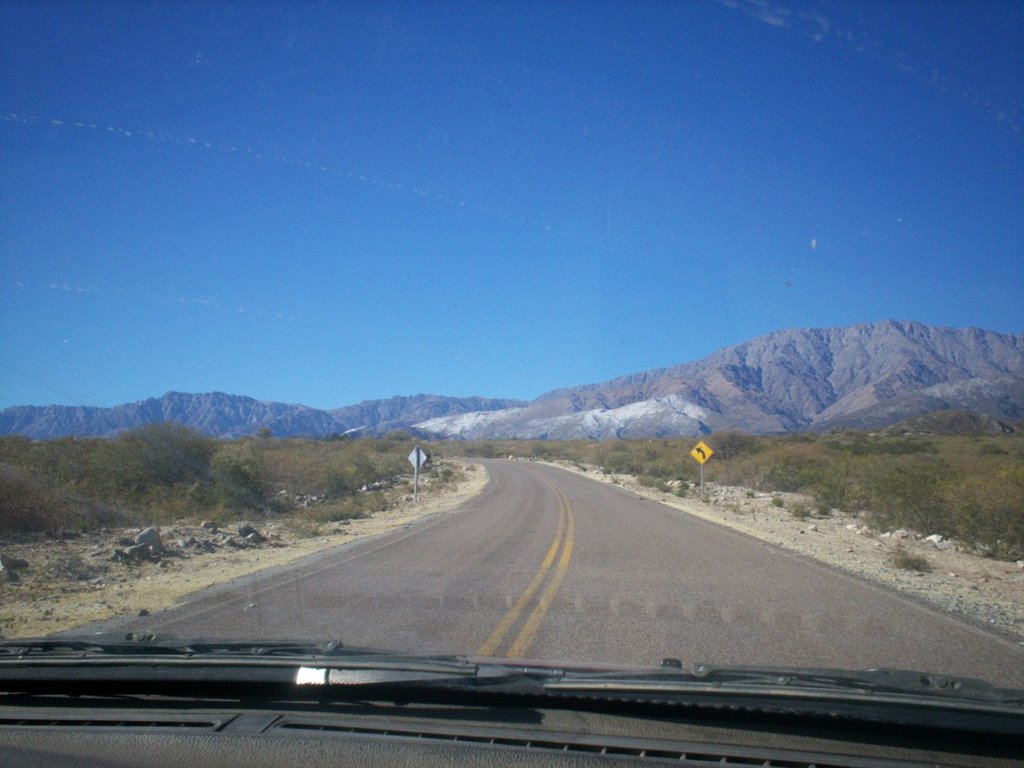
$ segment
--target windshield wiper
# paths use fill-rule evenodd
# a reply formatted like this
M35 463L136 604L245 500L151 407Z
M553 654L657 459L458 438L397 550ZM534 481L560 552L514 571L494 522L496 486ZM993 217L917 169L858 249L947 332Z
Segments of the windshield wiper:
M137 671L134 676L142 679L158 670L160 678L166 681L173 680L177 669L181 674L194 676L197 669L214 670L218 679L256 679L263 682L288 682L298 685L378 685L382 684L466 682L470 684L508 682L521 678L521 672L503 665L474 663L458 656L413 656L346 647L339 641L310 642L192 641L158 641L156 635L139 633L115 637L14 640L0 642L0 680L27 679L32 676L51 677L55 674L85 679L98 670L120 669L122 681L134 667Z
M413 683L472 686L514 683L535 693L597 697L629 696L635 700L675 702L688 697L737 697L793 701L896 702L963 708L1000 706L1018 711L1024 704L1024 691L999 688L977 679L893 669L849 670L695 665L689 672L676 660L666 660L661 667L645 669L592 666L581 668L515 663L461 657L395 654L345 646L339 640L316 642L171 640L143 632L129 635L0 641L0 678L25 679L33 671L58 669L88 677L90 668L138 668L140 677L156 669L165 680L176 670L214 669L222 680L232 675L305 686L362 685Z
M958 708L970 703L1024 706L1024 691L998 688L977 679L893 669L872 669L860 671L822 669L695 666L690 673L673 663L649 673L595 672L569 672L544 684L545 691L600 694L691 694L738 695L779 698L832 699L839 697L847 701L878 701L895 699L936 702L945 700L955 701Z
M155 635L143 633L130 633L114 638L108 636L91 639L48 639L11 640L0 643L0 661L10 658L49 658L71 657L76 659L121 656L127 657L156 656L171 658L192 658L225 656L254 657L309 657L350 655L356 652L347 648L339 641L328 641L320 643L298 642L275 642L191 641L187 642L167 641L158 642Z

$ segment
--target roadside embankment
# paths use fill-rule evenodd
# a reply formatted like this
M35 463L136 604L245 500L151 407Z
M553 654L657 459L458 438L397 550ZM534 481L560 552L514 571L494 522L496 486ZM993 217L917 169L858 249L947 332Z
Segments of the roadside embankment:
M141 615L175 606L199 590L272 567L286 565L314 553L410 525L426 517L451 512L481 491L488 480L486 471L480 464L449 462L463 479L433 492L428 486L417 505L407 495L385 510L366 517L314 525L297 516L275 516L220 525L184 521L159 528L110 530L55 538L42 535L0 535L0 637L46 636L128 613Z

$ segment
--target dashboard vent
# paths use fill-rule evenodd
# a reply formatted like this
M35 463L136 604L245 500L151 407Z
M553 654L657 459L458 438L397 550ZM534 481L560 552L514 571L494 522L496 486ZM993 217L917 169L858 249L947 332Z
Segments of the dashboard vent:
M381 736L416 740L480 745L557 752L565 754L589 754L649 759L657 763L671 761L673 765L696 766L715 766L721 768L864 768L883 765L915 767L918 763L901 761L889 762L883 760L813 753L781 752L762 749L702 744L671 745L664 743L654 748L640 745L640 739L633 745L630 739L616 740L520 737L503 734L466 733L417 729L387 728L286 721L276 725L275 730L315 732L351 735Z
M156 729L179 730L185 729L208 730L215 730L221 723L208 720L183 720L179 718L155 719L96 718L80 719L56 718L27 718L7 717L0 719L0 728L23 727L35 727L56 728L60 727L89 728L93 727L123 729Z

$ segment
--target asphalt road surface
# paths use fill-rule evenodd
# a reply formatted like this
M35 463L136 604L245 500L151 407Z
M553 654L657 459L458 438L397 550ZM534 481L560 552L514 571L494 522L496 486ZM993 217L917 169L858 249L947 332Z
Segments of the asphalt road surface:
M114 620L106 629L131 627L186 637L343 640L344 644L414 652L434 652L565 661L655 664L666 656L692 663L912 669L978 677L998 684L1024 688L1024 647L867 582L608 485L544 465L518 461L487 460L490 480L482 493L455 512L430 518L383 537L346 544L285 568L271 570L199 593L185 605L150 617Z

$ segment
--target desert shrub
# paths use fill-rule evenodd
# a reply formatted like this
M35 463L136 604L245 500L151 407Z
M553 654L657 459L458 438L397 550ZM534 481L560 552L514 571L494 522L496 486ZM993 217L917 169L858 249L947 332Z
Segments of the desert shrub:
M145 487L197 482L208 477L211 458L217 446L214 441L189 428L174 423L159 423L145 426L122 435L113 443L126 462L129 456L134 458L133 467L136 477L136 483Z
M501 453L492 442L488 441L476 441L466 444L465 455L483 458L493 458Z
M979 455L983 456L1002 455L1007 455L1008 452L998 445L991 443L985 443L979 450Z
M964 473L943 488L944 499L951 512L948 534L966 541L980 543L990 548L995 556L1010 559L1024 558L1024 465L1009 465L988 473L975 472Z
M857 456L880 455L932 455L938 453L939 449L933 441L920 438L905 437L880 436L858 431L847 431L826 442L830 448Z
M768 465L764 472L762 484L770 490L793 492L810 488L824 479L829 469L828 459L823 455L821 449L816 446L804 442L780 447L763 456Z
M63 487L52 484L16 467L0 464L0 532L29 532L60 529L88 530L96 526L125 524L129 521L128 516L121 510L97 500L72 494Z
M807 519L810 515L810 507L804 502L797 501L791 504L789 508L790 515L795 519L802 520Z
M357 494L340 499L332 500L327 504L310 507L303 511L302 517L308 520L320 523L338 522L344 520L363 518L386 507L387 501L385 494L378 492L363 494Z
M657 477L653 477L649 475L643 475L637 478L638 483L646 487L653 488L664 493L670 493L674 489L664 479Z
M431 480L430 485L431 490L438 491L452 488L465 479L465 475L461 470L457 470L448 465L435 466L430 475Z
M225 506L234 509L244 509L262 506L265 496L262 467L258 454L248 442L234 442L221 445L211 459L211 472L215 482L217 491Z
M897 547L890 552L888 559L890 564L896 568L921 573L931 572L932 568L930 562L923 556L909 551L901 547Z
M762 448L762 442L758 437L735 431L715 432L708 440L714 452L714 456L721 460L730 460L742 455L756 452Z
M883 466L871 486L871 515L878 525L889 528L905 527L917 530L946 531L950 529L950 517L944 490L950 474L948 465L941 461L901 461Z
M845 462L831 462L821 470L819 479L808 487L815 499L819 512L827 513L834 509L849 511L851 496L851 485L849 479L849 469Z

